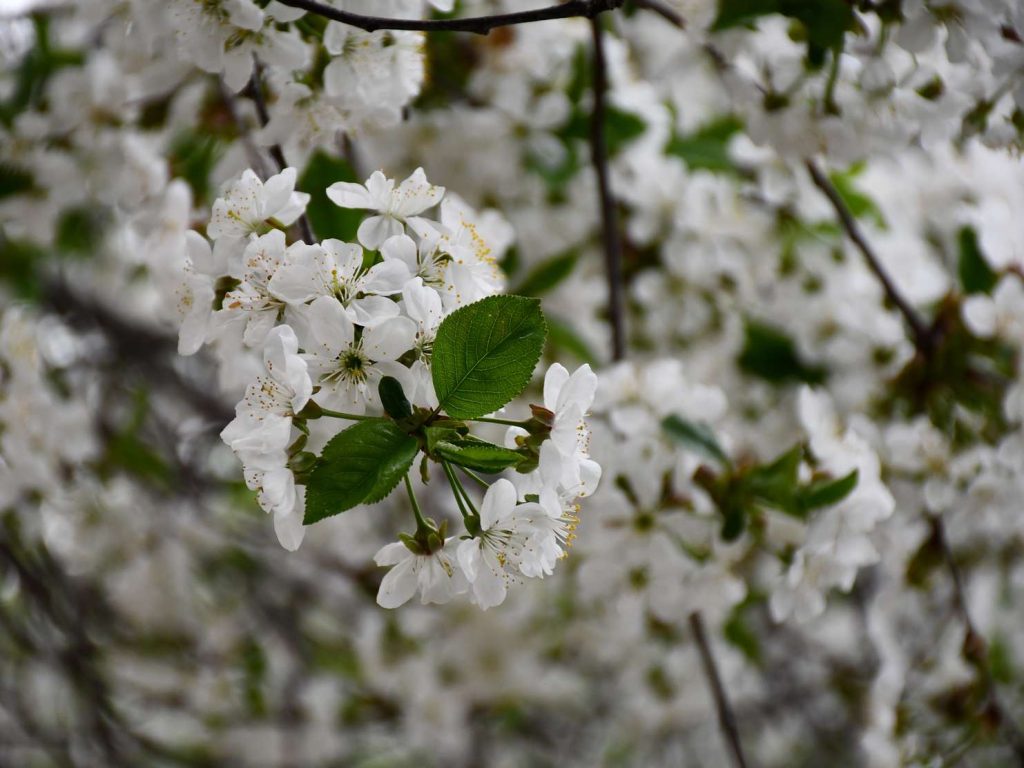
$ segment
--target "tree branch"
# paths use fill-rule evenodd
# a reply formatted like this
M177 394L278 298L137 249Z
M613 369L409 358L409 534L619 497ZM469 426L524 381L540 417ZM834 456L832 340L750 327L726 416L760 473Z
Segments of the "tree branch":
M987 699L987 705L1013 752L1019 767L1024 768L1024 734L1007 711L1000 698L992 675L987 643L976 627L969 612L962 574L953 554L943 520L938 514L929 517L933 539L938 543L946 567L952 581L955 607L965 628L965 637L963 647L964 655L977 671Z
M608 291L608 312L612 335L612 359L618 361L625 357L625 329L622 264L622 246L615 203L610 190L607 143L605 132L606 115L607 69L602 27L599 19L593 17L590 21L592 31L593 49L593 106L590 129L590 145L592 162L597 175L602 229L602 242Z
M370 32L382 30L439 31L459 31L482 35L486 35L496 28L548 20L578 17L593 18L602 13L621 7L626 0L575 0L548 7L526 11L477 17L445 19L404 19L370 16L341 10L314 0L279 0L285 5L301 9Z
M735 716L721 681L707 638L702 617L698 611L689 615L689 623L698 647L703 668L715 700L719 725L730 751L734 768L748 768L740 739Z
M254 67L248 90L254 104L261 126L265 127L269 122L269 115L263 91L262 65L258 58L254 56ZM303 240L309 244L317 243L308 215L303 211L298 221ZM279 144L271 144L268 150L278 167L279 172L288 167L282 148Z
M838 220L849 238L861 252L869 267L881 284L888 300L893 304L903 317L911 332L913 344L922 355L927 355L931 350L933 343L932 335L909 302L903 297L882 265L877 255L866 239L859 225L834 185L812 160L807 160L805 165L814 183L828 198L836 212Z

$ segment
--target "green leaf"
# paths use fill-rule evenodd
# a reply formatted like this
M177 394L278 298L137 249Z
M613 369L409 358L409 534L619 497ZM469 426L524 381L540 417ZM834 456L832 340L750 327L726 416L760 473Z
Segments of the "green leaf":
M382 500L391 492L408 470L418 451L418 442L389 420L381 418L361 421L346 429L328 442L307 483L306 508L304 523L308 525L345 511L363 503L372 503Z
M799 466L803 455L803 447L798 444L769 464L753 469L744 479L743 484L755 498L768 505L791 514L799 514L797 498Z
M858 480L858 470L855 469L841 478L824 480L813 483L803 490L800 500L800 506L802 511L806 512L823 507L837 504L848 496L856 487Z
M550 343L558 352L567 352L582 362L593 366L597 366L597 357L587 344L570 324L556 317L548 317L547 321L550 337Z
M673 135L666 147L666 153L681 158L690 170L700 169L719 172L735 172L736 168L728 152L730 140L742 127L742 123L735 116L727 116L710 123L687 135Z
M345 159L332 156L319 149L313 154L298 180L296 189L311 194L307 212L311 225L318 239L336 238L345 242L355 242L356 233L363 218L362 211L341 208L335 205L326 195L326 188L336 182L360 182L351 166Z
M888 225L881 211L872 199L860 191L855 184L855 180L863 171L865 167L863 163L857 163L845 172L831 172L829 177L840 196L855 218L866 218L872 220L880 229L887 229Z
M854 18L851 5L843 0L719 0L717 16L712 26L712 32L754 23L761 16L778 13L801 22L806 30L808 44L819 49L833 49L842 46L845 33L853 24Z
M34 179L31 172L19 166L0 160L0 199L32 191L34 187Z
M806 363L799 356L795 344L791 338L776 327L749 319L745 326L745 343L737 362L740 368L749 374L777 384L795 381L816 384L823 382L827 375L827 370L823 366Z
M457 310L444 319L437 332L433 349L432 376L440 407L455 419L474 419L496 411L522 392L528 383L541 354L546 336L546 324L537 299L514 296L491 296Z
M959 256L958 263L958 275L965 294L982 293L990 293L998 281L998 274L992 270L980 248L976 232L973 227L965 226L958 233Z
M439 456L452 463L475 470L488 473L495 473L518 465L525 458L522 454L498 445L474 439L464 439L460 440L442 441L436 444L435 451Z
M385 376L381 380L378 386L378 392L385 412L393 419L398 420L407 418L412 415L412 407L405 395L401 383L393 377Z
M181 133L174 138L169 149L169 161L173 175L184 179L190 186L197 205L209 204L215 196L211 183L211 178L214 168L227 149L227 142L221 138L199 130Z
M57 221L55 241L58 250L65 254L80 256L93 255L100 246L109 222L109 217L104 210L95 206L82 206L65 210Z
M673 440L697 453L728 467L731 463L729 458L717 441L713 432L706 424L693 422L673 414L665 417L661 423L662 428Z
M572 272L579 258L579 252L574 250L552 258L535 266L513 292L518 295L537 297L550 291L566 279Z

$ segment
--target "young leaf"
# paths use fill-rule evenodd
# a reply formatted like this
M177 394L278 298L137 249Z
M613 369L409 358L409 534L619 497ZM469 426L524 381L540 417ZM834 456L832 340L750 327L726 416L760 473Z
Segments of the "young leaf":
M800 499L800 507L805 513L815 509L836 504L846 498L856 487L858 480L858 470L855 469L841 478L822 481L813 483L803 490Z
M998 275L992 270L980 248L976 232L973 227L966 226L961 228L958 234L959 257L958 262L958 273L959 279L965 293L990 293L998 281Z
M514 296L491 296L457 310L445 318L438 329L433 349L432 376L440 407L456 419L473 419L496 411L522 392L526 386L541 355L546 335L546 326L538 299Z
M393 419L398 420L406 418L412 415L412 408L404 393L401 383L393 377L385 376L381 380L378 386L378 391L384 411Z
M572 272L578 260L579 252L574 250L554 257L534 267L514 291L517 295L528 296L539 296L549 292L567 278Z
M495 473L518 465L525 458L522 454L504 447L482 441L465 439L438 442L434 451L443 458L452 463L475 470L488 473Z
M750 374L774 383L785 383L793 380L813 384L823 383L827 375L827 370L821 366L805 363L800 357L794 342L790 337L775 327L756 321L748 320L745 326L745 343L738 360L740 368Z
M803 453L802 445L797 445L769 464L753 469L744 480L746 486L754 497L765 504L791 514L799 514L797 499L798 485L798 472Z
M673 414L665 417L661 423L662 428L668 436L683 446L705 457L718 462L724 466L730 466L730 459L718 443L713 432L706 424L693 422Z
M329 441L307 482L306 509L304 523L308 525L352 508L361 503L371 503L382 500L390 493L408 470L418 450L418 442L389 420L381 418L361 421L348 428Z
M710 123L689 134L672 136L665 149L666 153L681 158L690 170L700 169L719 172L736 172L736 167L729 154L729 144L732 138L743 126L739 119L731 115Z

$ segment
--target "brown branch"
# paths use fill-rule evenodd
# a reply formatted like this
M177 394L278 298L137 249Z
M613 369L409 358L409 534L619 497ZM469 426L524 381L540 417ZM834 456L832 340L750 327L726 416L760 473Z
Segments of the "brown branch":
M607 142L605 131L607 106L606 99L608 86L607 67L601 23L599 19L593 17L590 22L592 31L593 49L593 106L590 129L590 146L592 163L597 174L602 230L602 239L608 295L608 312L612 336L612 360L621 361L625 355L625 328L622 263L622 245L615 202L610 189Z
M923 355L928 355L933 347L932 335L915 310L902 295L882 265L877 255L866 239L857 221L834 185L812 160L807 160L805 165L814 183L828 198L836 212L838 220L849 238L857 247L864 257L869 267L881 284L886 297L901 314L910 330L915 347Z
M735 768L748 768L740 739L735 716L721 680L706 634L702 617L698 611L689 615L689 623L698 647L703 668L713 694L720 728L728 746Z
M261 126L265 127L269 122L269 115L263 90L262 65L258 58L254 56L254 67L248 90L254 104ZM308 216L304 211L297 220L303 240L309 245L317 242ZM269 146L268 150L281 172L288 167L281 145L275 143Z
M933 539L938 543L953 586L954 604L965 629L963 652L965 657L976 669L987 700L987 706L997 723L1014 754L1018 766L1024 768L1024 734L1007 711L1000 698L992 675L987 643L976 627L969 612L962 573L955 559L942 518L938 514L929 517Z
M441 31L457 31L486 35L496 28L548 20L578 17L593 18L604 12L616 9L622 6L625 0L575 0L548 7L527 11L467 18L437 19L402 19L371 16L341 10L314 0L279 0L285 5L304 10L370 32L381 30Z

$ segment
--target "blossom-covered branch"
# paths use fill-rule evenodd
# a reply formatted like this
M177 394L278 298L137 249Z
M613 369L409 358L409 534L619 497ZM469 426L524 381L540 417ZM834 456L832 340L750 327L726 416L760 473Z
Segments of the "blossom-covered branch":
M364 15L338 9L315 0L277 0L284 5L300 9L370 32L381 30L434 31L460 31L483 35L489 34L493 29L542 21L577 17L594 18L600 14L621 7L626 0L570 0L564 3L534 10L476 17L424 20L420 19L386 18Z

